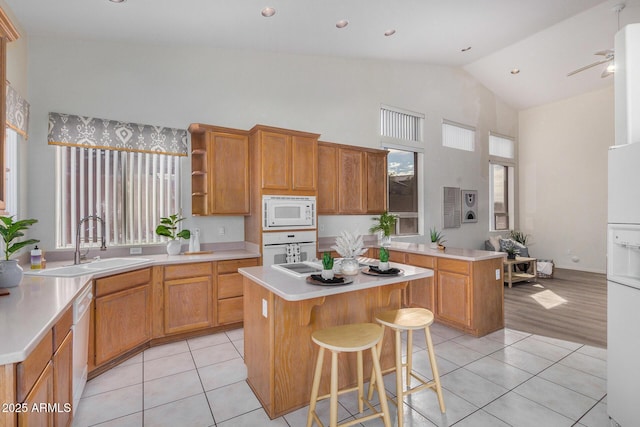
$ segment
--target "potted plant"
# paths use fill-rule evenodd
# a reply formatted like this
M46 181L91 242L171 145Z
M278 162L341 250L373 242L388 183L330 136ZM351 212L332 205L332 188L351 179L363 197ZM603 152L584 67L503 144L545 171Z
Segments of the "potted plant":
M378 269L381 271L385 271L389 269L389 251L386 247L382 247L380 248L379 257L379 262Z
M323 255L322 262L323 266L323 270L321 274L322 278L326 280L331 280L334 276L333 266L334 264L334 260L331 256L330 252L324 252Z
M19 285L23 275L22 267L18 264L17 260L10 260L10 256L22 248L28 245L38 243L38 239L30 239L19 241L14 240L24 236L23 230L27 230L32 225L38 221L35 219L27 219L14 221L14 216L0 216L0 233L3 239L5 256L4 260L0 261L0 287L5 288L10 287L14 287Z
M510 259L516 259L516 257L519 253L519 250L512 241L506 241L503 246L504 250L507 254L507 258Z
M391 214L385 211L378 217L372 217L373 220L377 221L377 223L370 227L369 232L372 233L381 233L383 237L382 238L382 246L389 246L391 242L390 236L395 229L395 227L398 217L397 215Z
M447 241L445 239L444 241L444 236L441 231L439 231L434 227L433 226L430 230L430 237L431 243L430 248L435 249L439 249L440 247L444 248L443 244Z
M359 273L359 264L356 258L368 250L363 245L362 236L356 236L345 230L336 239L336 245L331 247L343 257L341 261L341 267L342 273L349 275L354 275Z
M160 223L156 228L156 234L170 238L170 239L167 245L167 253L170 255L179 255L181 248L180 238L189 239L191 235L190 230L184 229L178 232L178 223L185 219L177 214L173 214L168 217L162 217Z
M527 243L529 236L523 232L515 230L511 230L509 234L509 237L515 241L523 245L523 246L527 246Z

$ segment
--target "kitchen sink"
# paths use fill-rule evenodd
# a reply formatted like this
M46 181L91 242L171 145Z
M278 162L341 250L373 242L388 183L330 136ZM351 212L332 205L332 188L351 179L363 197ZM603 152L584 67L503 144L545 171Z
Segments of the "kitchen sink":
M93 261L88 263L51 268L39 270L35 270L25 269L24 275L42 276L63 277L75 277L84 275L100 273L140 265L150 264L153 260L142 258L109 258Z

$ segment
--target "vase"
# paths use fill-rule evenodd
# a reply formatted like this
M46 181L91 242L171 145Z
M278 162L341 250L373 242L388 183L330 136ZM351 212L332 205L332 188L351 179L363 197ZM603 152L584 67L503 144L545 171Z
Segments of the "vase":
M391 245L391 236L389 235L383 235L381 241L381 245L386 247Z
M181 248L181 243L180 241L176 239L177 240L170 240L167 244L167 251L168 255L176 255L180 254Z
M388 261L384 262L383 261L379 261L378 268L381 271L385 271L389 269L389 263Z
M508 259L512 259L512 260L516 259L516 255L518 254L512 253L514 254L509 254L508 252L507 257Z
M437 243L439 242L431 242L430 244L430 248L433 249L438 249L439 244Z
M0 263L0 288L6 288L15 287L19 285L22 279L23 275L23 270L16 260L2 260Z
M321 275L322 278L326 280L330 280L334 278L334 273L332 269L323 269Z
M359 265L358 261L354 258L343 258L341 262L341 270L343 274L350 275L355 275L359 273Z

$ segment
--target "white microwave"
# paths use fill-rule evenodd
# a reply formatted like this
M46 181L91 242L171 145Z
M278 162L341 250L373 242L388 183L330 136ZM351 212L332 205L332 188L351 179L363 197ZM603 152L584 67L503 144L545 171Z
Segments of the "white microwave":
M316 229L316 198L313 196L265 196L262 197L262 218L263 230L310 229Z

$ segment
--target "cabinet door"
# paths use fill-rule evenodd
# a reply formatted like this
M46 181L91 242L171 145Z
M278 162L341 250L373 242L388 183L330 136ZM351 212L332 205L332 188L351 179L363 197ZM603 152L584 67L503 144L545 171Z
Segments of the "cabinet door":
M307 137L295 135L291 137L292 165L292 177L291 181L292 185L291 189L295 191L315 191L317 186L317 138Z
M151 339L151 288L149 284L118 292L102 297L96 298L95 303L95 365L100 365Z
M386 152L365 152L366 164L367 185L366 198L366 207L367 213L380 214L387 209L387 156Z
M54 421L53 412L45 409L44 407L42 411L33 410L34 404L38 409L41 405L45 405L49 402L53 402L53 374L52 363L49 362L36 382L24 401L28 408L27 412L20 412L18 415L18 425L22 427L33 426L53 426Z
M249 140L248 135L237 135L229 133L218 133L212 132L208 134L210 151L209 166L212 192L210 214L239 214L248 215L250 211L249 199L250 195L249 186Z
M165 333L170 334L212 326L212 282L210 276L204 276L185 279L171 280L164 282L164 291Z
M339 206L339 212L345 214L362 214L366 212L364 206L366 199L364 195L365 188L364 179L364 152L357 150L352 150L339 148L338 167Z
M54 415L54 423L56 427L65 427L70 425L72 416L71 410L73 401L72 389L73 351L73 334L70 330L66 337L53 355L53 402L58 405L57 410Z
M323 144L318 144L318 199L317 208L318 214L338 214L338 151L337 147Z
M260 131L261 155L261 176L263 189L282 190L291 190L291 172L290 174L291 161L290 137L286 135L272 132Z
M419 307L428 309L435 313L435 294L434 277L415 280L410 282L408 288L408 292L407 305L411 307ZM411 253L406 253L406 264L435 270L436 261L434 257Z
M469 276L452 272L439 270L437 273L437 294L438 298L436 315L444 319L466 327L470 326L470 293Z

